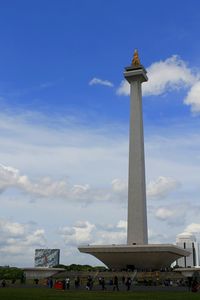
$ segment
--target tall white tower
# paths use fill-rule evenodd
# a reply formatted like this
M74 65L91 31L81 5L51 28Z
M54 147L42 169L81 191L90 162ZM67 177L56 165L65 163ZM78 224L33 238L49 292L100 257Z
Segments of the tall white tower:
M141 84L149 79L146 77L146 71L140 63L137 50L135 50L134 55L131 66L125 68L124 76L130 84L130 130L129 153L129 173L128 196L128 220L127 243L128 245L137 244L142 245L148 243L147 223L146 200L145 168L144 151L143 121L142 112L142 101Z
M147 223L146 198L145 172L144 149L143 125L142 110L142 101L141 84L148 80L145 69L140 63L137 51L136 49L131 66L125 68L124 76L130 84L131 93L130 94L131 101L130 114L130 133L129 156L129 175L128 198L128 221L127 244L123 245L83 245L78 247L80 252L91 254L103 262L111 269L118 270L130 268L145 269L154 269L158 270L165 267L169 267L174 261L181 257L188 256L189 252L174 245L170 244L148 244Z

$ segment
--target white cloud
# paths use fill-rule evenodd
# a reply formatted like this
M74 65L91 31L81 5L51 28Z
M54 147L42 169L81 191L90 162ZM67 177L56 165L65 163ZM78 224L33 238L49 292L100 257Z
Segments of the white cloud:
M154 244L167 243L165 242L169 243L168 236L166 232L166 231L159 232L158 230L153 230L148 228L148 239L150 244Z
M116 223L118 224L114 224L111 226L104 226L96 227L97 229L94 236L93 240L93 244L99 244L97 245L105 244L109 245L110 244L122 244L126 243L127 235L127 221L123 220L121 220Z
M111 185L112 183L112 188L114 192L127 192L128 186L127 181L119 179L114 179L113 181L112 179Z
M37 229L26 237L25 245L33 247L31 246L39 245L37 246L41 247L46 245L45 230L43 229Z
M160 219L163 220L169 219L169 218L174 216L175 215L175 211L167 208L162 207L158 209L157 209L155 213L155 216Z
M38 182L35 183L30 181L28 177L25 175L21 175L19 170L16 169L11 167L7 166L0 165L0 187L1 191L11 187L16 187L21 189L29 193L37 195L43 197L59 196L63 194L67 195L67 188L68 186L66 182L62 181L53 181L49 178L43 178Z
M155 181L151 181L147 186L147 197L154 198L162 198L167 196L168 194L169 193L173 191L180 186L180 183L176 180L172 178L168 177L160 176Z
M96 237L94 244L101 245L121 244L125 244L126 243L127 235L126 231L100 231Z
M107 80L103 80L99 78L94 77L94 78L90 80L89 85L103 85L108 87L112 87L114 86L113 83Z
M187 67L186 63L177 56L173 54L173 56L169 58L164 61L156 62L149 67L147 69L149 80L143 87L143 92L145 96L152 95L160 95L170 90L185 88L186 86L190 86L196 81L196 77L193 74L190 68Z
M88 192L90 190L90 186L87 184L85 185L74 185L72 189L72 192L73 194L79 196L77 195L82 195L84 193Z
M28 258L30 261L30 256L33 255L32 253L36 247L46 247L46 240L45 233L44 229L35 229L29 224L24 224L16 222L11 221L6 219L0 219L0 259L3 263L14 264L19 264L19 256L21 261L26 261Z
M82 244L90 244L93 238L92 233L95 228L95 225L87 221L80 221L77 223L72 227L67 226L59 228L59 234L63 237L65 244L72 246L72 245L75 246Z
M183 100L184 104L191 106L192 113L197 114L200 112L200 83L199 79L200 77L200 73L196 73L190 68L187 65L179 56L174 55L169 58L163 61L155 62L147 68L148 79L149 78L148 82L144 83L142 87L143 95L146 96L158 96L173 90L186 89L188 90L187 95ZM117 90L117 95L130 95L130 87L129 83L124 79Z
M103 189L91 188L88 184L82 185L76 184L72 185L65 179L57 181L52 179L48 177L44 177L37 181L31 181L27 175L21 175L19 170L11 167L0 165L0 189L2 192L10 188L14 187L19 189L27 193L36 197L56 198L60 198L65 199L69 202L70 201L79 201L88 203L97 201L104 202L112 201L117 202L122 202L127 201L127 192L128 188L127 181L119 179L112 180L111 185ZM155 180L150 182L147 187L147 196L153 198L157 198L166 197L169 193L177 188L180 184L175 179L161 176Z
M0 129L1 137L0 141L1 157L0 164L13 166L30 177L30 173L34 177L45 177L47 173L49 177L55 177L63 178L69 176L76 185L78 181L80 185L84 185L88 183L91 185L95 183L98 176L98 182L105 184L118 176L122 176L126 175L126 165L128 158L128 142L126 134L121 134L124 128L107 124L99 129L77 125L78 122L67 119L56 119L52 125L51 120L42 116L34 115L20 115L16 116L0 114ZM109 172L105 169L109 164ZM98 168L101 172L95 172Z
M200 113L200 81L197 81L191 88L188 93L185 99L184 98L184 103L191 106L191 109L192 113L197 114L195 113Z
M19 237L23 236L25 232L25 225L15 222L11 222L7 220L1 219L0 220L0 229L1 235L9 237L7 238Z
M0 164L0 190L2 193L6 191L10 188L17 188L21 191L33 196L36 198L62 199L66 200L70 202L78 201L82 203L103 202L113 201L117 203L122 202L127 198L127 185L126 181L118 179L114 179L111 183L111 185L108 185L104 188L93 188L86 184L82 185L78 184L72 185L68 179L55 180L54 178L44 177L37 180L33 180L29 179L27 175L21 175L19 170L9 166L4 166Z
M184 232L191 233L200 233L200 224L198 223L193 223L189 224L185 229Z
M122 229L127 230L127 221L123 220L120 220L117 225L117 228L121 228Z
M179 183L176 179L169 177L159 176L156 180L152 181L151 180L147 186L147 190L146 190L148 199L149 198L154 198L158 199L166 197L167 195L175 190L179 187L180 187L180 181ZM113 192L119 195L123 198L124 197L122 196L127 197L128 185L127 181L120 179L114 179L111 183Z
M62 237L64 240L65 244L72 246L73 245L74 247L83 244L111 244L115 243L117 244L124 243L126 239L126 234L127 222L123 220L121 220L115 225L104 225L98 226L100 225L95 225L87 221L85 221L77 222L74 226L70 227L66 226L59 229L59 233Z
M117 90L117 94L119 95L123 95L128 96L130 93L130 84L125 80L123 80L120 84L119 88Z
M19 171L11 167L0 165L0 190L2 191L8 187L13 186L15 186L18 181L19 177Z
M87 244L94 245L102 245L121 244L125 244L127 236L126 230L127 222L121 219L119 222L111 224L95 224L91 222L87 221L80 221L76 222L74 226L64 226L59 228L58 233L64 242L65 246L64 247L67 251L63 250L64 256L71 262L84 264L86 263L93 265L103 265L100 261L89 255L89 256L81 253L77 251L77 247L81 245L89 245Z
M57 119L56 128L50 126L50 120L42 123L38 116L36 125L26 117L4 116L0 118L1 141L0 139L1 163L7 166L0 166L0 188L2 192L0 196L1 206L1 215L9 217L14 217L26 223L32 220L38 223L40 228L45 228L49 247L55 246L61 248L62 257L61 262L66 263L77 262L84 263L86 258L88 263L91 258L81 257L76 248L78 243L126 243L126 237L125 222L119 221L126 218L127 190L128 136L119 130L122 126L101 128L97 130L75 126L68 120L60 125ZM200 139L198 134L191 133L190 127L187 132L185 127L170 127L163 129L156 127L156 135L153 135L151 129L146 136L146 166L147 182L151 182L150 196L156 198L166 196L161 204L170 211L171 207L165 207L166 203L170 203L177 211L181 211L182 223L176 224L177 214L166 219L154 217L160 203L156 201L149 201L148 206L153 211L148 214L148 222L154 233L153 241L175 241L175 235L181 232L187 223L198 222L198 216L187 206L181 208L181 204L186 198L190 204L196 201L196 207L199 202L199 175L199 155ZM31 240L39 239L35 228L25 229L19 225L15 226L17 232L9 235L9 252L13 251L12 256L8 251L7 262L14 261L19 265L15 253L20 253L20 250L28 252L26 265L32 265L34 253L31 253L35 246L28 246L29 240L25 238L26 243L13 245L19 230L23 237L23 230L31 236ZM58 237L52 229L52 218L56 227L66 227L65 232L67 247L57 241ZM172 194L173 198L168 197L169 193L177 188L175 183L170 186L168 180L151 180L155 178L160 178L160 174L165 174L165 178L169 179L177 178L181 183L181 189ZM75 221L85 218L95 228L91 228L86 224ZM42 201L27 202L27 198L32 200L42 196ZM78 228L82 228L81 239L77 236ZM68 256L64 257L64 249L70 249ZM109 223L109 226L99 225L99 223ZM80 203L91 203L91 205L80 205ZM166 236L162 237L164 231ZM109 218L112 213L112 220ZM22 249L18 245L23 245ZM48 210L48 214L44 213Z
M143 86L143 96L156 95L160 95L170 90L178 89L187 87L192 85L196 80L196 78L191 69L187 67L186 63L177 56L173 55L172 57L168 58L164 61L155 62L147 68L147 72L149 80ZM130 89L128 82L124 80L121 84L117 91L117 94L122 95L129 95Z
M113 198L111 188L103 189L92 189L88 184L82 185L71 185L66 179L58 181L52 179L48 177L44 177L37 181L32 181L25 175L21 175L19 170L11 167L0 165L0 189L2 192L10 188L15 187L31 195L35 195L36 197L59 198L67 199L69 201L80 201L84 202L97 201L106 201Z

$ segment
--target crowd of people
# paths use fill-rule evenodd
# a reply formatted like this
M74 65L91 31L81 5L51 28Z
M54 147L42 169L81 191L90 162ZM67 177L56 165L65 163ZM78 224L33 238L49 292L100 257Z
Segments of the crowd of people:
M73 289L77 289L81 288L90 291L94 289L102 290L111 290L115 291L124 290L130 291L133 284L134 279L129 276L123 276L120 278L116 275L112 278L109 279L102 276L97 277L89 275L86 280L81 279L78 275L74 280L74 282L71 282L69 276L65 279L61 280L57 280L53 283L52 277L48 279L47 282L48 287L52 288L52 287L65 290ZM191 291L195 292L200 290L200 284L196 279L188 278L187 280L183 280L183 279L175 281L175 282L170 279L165 279L162 284L162 286L167 287L177 286L188 287ZM148 281L144 279L143 284L145 286L149 286ZM153 283L154 287L159 284Z
M45 284L48 288L52 288L65 290L76 289L74 290L83 289L90 291L94 289L97 290L111 290L115 291L124 290L130 291L132 285L135 279L127 274L127 277L123 276L119 278L116 274L111 278L106 278L106 279L102 276L97 277L97 275L92 276L90 275L86 278L81 278L77 275L73 280L68 277L64 279L54 279L51 277L46 280ZM186 287L189 291L196 292L200 290L200 278L194 277L190 277L174 281L167 278L162 282L162 286L167 287L177 286L178 287ZM161 282L151 282L151 284L144 278L142 282L142 286L148 286L153 284L155 286L159 286ZM4 278L0 282L0 287L4 288L10 285L8 283ZM44 284L44 280L40 280L36 278L33 281L35 285ZM15 281L9 281L14 285Z
M101 290L105 290L110 289L114 291L119 291L121 286L122 290L127 289L125 290L129 291L132 283L132 279L128 276L126 279L124 275L119 281L118 276L114 276L113 278L106 281L104 277L101 277L101 276L97 278L90 275L89 275L86 280L87 281L81 282L81 281L79 276L76 277L74 281L74 285L70 282L70 278L68 277L65 279L56 281L53 286L53 283L50 284L50 280L52 280L53 279L48 279L47 283L48 287L52 288L54 285L54 287L59 289L68 290L71 288L79 289L81 287L83 288L85 284L85 286L86 290L90 291L91 290L95 287Z

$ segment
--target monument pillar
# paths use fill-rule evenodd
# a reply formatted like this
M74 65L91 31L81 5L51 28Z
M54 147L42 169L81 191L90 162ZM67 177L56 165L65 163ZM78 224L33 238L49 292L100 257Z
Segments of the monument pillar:
M144 150L143 124L142 109L142 99L141 84L148 80L145 69L140 63L137 50L135 50L133 61L131 66L125 68L124 77L130 84L130 130L129 153L129 171L128 194L128 219L127 242L128 245L132 245L137 244L142 245L148 243L147 222L146 199L145 169Z
M126 80L130 83L131 93L130 134L129 157L129 176L128 199L128 239L126 245L118 245L114 244L110 245L83 245L78 247L80 252L91 254L97 258L110 268L116 270L129 269L130 265L139 270L144 269L152 270L151 269L159 270L162 268L169 267L173 262L181 257L190 255L189 252L174 245L170 244L148 244L147 223L146 200L145 173L144 150L143 130L142 109L141 83L147 81L146 71L140 63L139 60L137 51L135 51L132 65L126 68L124 74Z

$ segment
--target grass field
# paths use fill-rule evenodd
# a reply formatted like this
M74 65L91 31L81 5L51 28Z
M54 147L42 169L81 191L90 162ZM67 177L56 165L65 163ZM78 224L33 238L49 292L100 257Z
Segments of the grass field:
M93 291L66 291L35 288L0 288L0 299L3 300L60 300L64 299L77 300L110 300L114 299L119 300L132 300L134 299L141 300L187 300L200 299L200 293L182 292L177 292L173 291L167 292L162 291L158 292L159 291L151 292L133 292L135 291L127 292L120 292L114 291L116 292L104 291L99 292Z

